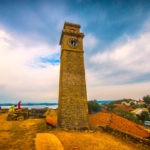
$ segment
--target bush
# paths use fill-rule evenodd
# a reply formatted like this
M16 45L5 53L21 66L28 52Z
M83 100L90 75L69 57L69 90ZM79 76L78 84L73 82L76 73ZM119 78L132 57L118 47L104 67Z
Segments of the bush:
M139 115L138 116L139 120L141 120L144 124L144 121L150 121L150 113L146 111L144 111Z
M102 110L102 108L98 103L96 100L91 100L93 101L88 101L88 110L90 114L98 112Z
M150 95L146 95L148 96L144 96L143 99L146 104L150 104Z
M116 106L112 103L105 104L106 107L108 112L112 112Z

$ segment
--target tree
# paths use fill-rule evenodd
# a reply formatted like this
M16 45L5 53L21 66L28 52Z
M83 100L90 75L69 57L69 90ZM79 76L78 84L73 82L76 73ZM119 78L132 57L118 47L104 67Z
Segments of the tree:
M136 108L138 106L133 102L131 102L130 105L132 108Z
M112 112L115 107L117 107L112 103L108 103L110 104L106 104L107 108L107 111Z
M148 111L144 111L140 114L142 115L138 115L139 118L142 122L150 120L150 113Z
M90 114L98 112L102 110L101 104L100 106L96 100L91 100L93 101L88 101L88 110Z
M146 95L148 96L144 96L143 99L146 104L150 104L150 95Z

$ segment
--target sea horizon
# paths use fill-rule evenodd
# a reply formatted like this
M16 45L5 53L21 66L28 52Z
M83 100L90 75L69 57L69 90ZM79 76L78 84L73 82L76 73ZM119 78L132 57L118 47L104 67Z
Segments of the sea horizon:
M56 109L58 107L58 103L56 102L28 102L24 103L21 103L22 108L24 108L28 107L29 109L32 108L46 108L44 107L52 108ZM0 106L3 108L8 108L13 105L17 105L17 103L12 103L8 102L6 103L0 103ZM100 104L109 103L110 102L115 100L95 100Z

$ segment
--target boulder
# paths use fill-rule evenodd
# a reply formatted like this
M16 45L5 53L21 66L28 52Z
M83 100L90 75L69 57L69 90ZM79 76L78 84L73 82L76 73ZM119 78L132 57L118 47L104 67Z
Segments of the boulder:
M35 142L35 146L36 150L64 150L63 146L60 141L54 134L46 133L38 133L36 136Z
M47 116L46 119L46 123L54 127L58 126L57 125L57 119L50 116Z

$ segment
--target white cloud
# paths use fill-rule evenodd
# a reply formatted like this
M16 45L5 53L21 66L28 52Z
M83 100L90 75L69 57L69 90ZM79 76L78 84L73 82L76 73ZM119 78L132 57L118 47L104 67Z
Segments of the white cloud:
M149 42L150 38L150 31L149 29L146 33L145 31L139 33L136 37L130 37L122 38L122 41L116 42L115 43L111 48L93 55L89 60L97 66L97 73L100 74L99 78L103 76L105 78L102 78L107 85L108 81L110 84L115 83L120 83L122 79L122 83L124 83L128 82L128 81L144 75L150 73L150 58L149 60L150 52L150 46Z
M93 48L97 46L98 42L100 44L99 40L93 35L91 34L87 34L86 36L85 34L84 43L84 49L88 50L92 50Z
M23 101L57 101L58 96L59 76L59 65L53 65L48 63L44 63L40 62L38 58L43 57L52 56L57 53L58 53L60 49L58 45L50 45L34 40L30 38L24 38L9 34L6 30L0 28L0 95L0 101L17 101L19 98ZM101 53L95 54L89 60L95 65L90 68L86 69L87 91L88 95L88 99L117 99L125 97L126 98L138 98L149 93L150 86L149 82L147 83L140 83L132 84L116 85L114 84L125 82L150 72L150 62L149 58L150 54L150 47L149 43L150 35L150 30L147 30L147 32L142 32L134 38L130 37L122 38L126 40L124 41L122 40L114 44L111 49L109 49ZM86 39L84 44L89 50L97 47L100 41L93 35L89 34L85 37ZM1 99L1 98L6 96L13 99ZM120 73L125 70L128 73Z
M105 85L104 82L100 77L101 74L98 75L97 72L92 72L92 71L87 69L86 72L87 90L88 100L99 99L99 100L102 99L107 100L105 99L116 100L124 98L130 98L137 99L141 98L146 95L149 95L150 91L150 82L146 82L130 84L114 85L109 85L110 79L107 80L108 84L106 84L106 80L108 79L105 79ZM120 80L119 78L116 79Z
M116 100L124 98L130 98L137 99L137 101L140 97L141 98L146 95L149 95L150 91L149 93L150 86L150 82L146 82L148 83L129 84L123 85L104 86L99 86L101 85L96 86L92 86L92 88L89 84L87 87L89 88L87 88L88 94L88 99L104 99L104 100L108 99L112 100ZM95 81L96 83L96 80Z
M124 36L117 40L111 45L109 45L109 48L102 52L97 53L92 55L89 59L91 67L86 70L87 87L88 99L110 99L133 98L138 99L141 97L150 93L150 82L146 79L150 72L150 58L149 60L150 52L150 46L149 42L150 38L150 29L147 22L143 29L135 36L124 35ZM149 24L150 26L150 21Z
M56 53L58 53L60 48L56 45L49 45L45 43L37 42L39 41L36 42L31 39L23 39L14 35L10 35L6 30L0 29L0 88L2 87L3 88L1 92L0 91L0 95L9 95L7 96L18 98L16 99L12 99L12 100L16 100L20 99L28 101L43 101L53 101L57 100L58 94L58 90L59 70L59 65L45 64L41 62L37 61L39 57L45 57L50 56ZM8 101L4 99L3 100L0 98L3 101ZM7 100L11 101L11 99ZM39 67L42 66L44 67Z

